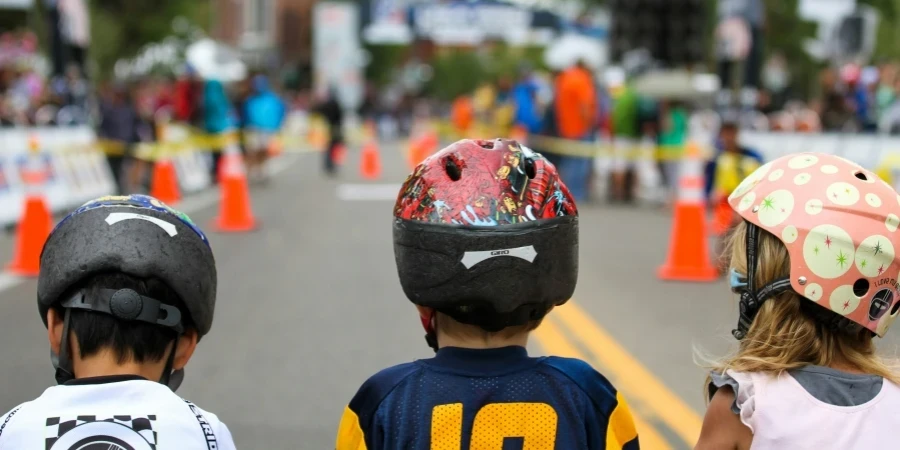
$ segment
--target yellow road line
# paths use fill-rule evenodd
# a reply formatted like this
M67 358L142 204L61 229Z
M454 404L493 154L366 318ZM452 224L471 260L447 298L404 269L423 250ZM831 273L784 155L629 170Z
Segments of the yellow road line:
M648 407L691 447L698 441L702 424L702 418L629 353L605 331L582 309L572 301L566 304L553 310L552 315L562 321L566 327L574 332L591 354L615 379L619 388L644 406Z
M588 361L584 354L571 343L549 317L532 333L546 353L558 356L575 358ZM648 450L671 450L671 446L632 408L632 414L638 434L641 448Z

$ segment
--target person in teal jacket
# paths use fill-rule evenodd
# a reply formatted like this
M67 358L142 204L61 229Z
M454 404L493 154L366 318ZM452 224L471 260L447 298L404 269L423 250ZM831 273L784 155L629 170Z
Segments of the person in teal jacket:
M208 134L217 135L222 134L230 130L234 126L230 117L232 110L231 102L229 100L222 82L217 80L209 80L204 84L203 107L203 117L204 131ZM211 168L211 175L214 182L218 182L217 171L223 148L211 148L213 159L213 164Z
M262 75L257 75L253 80L252 93L243 105L244 126L247 131L247 156L248 168L251 178L262 180L267 180L266 163L269 155L268 151L274 138L280 130L286 114L286 105L269 87L268 79Z

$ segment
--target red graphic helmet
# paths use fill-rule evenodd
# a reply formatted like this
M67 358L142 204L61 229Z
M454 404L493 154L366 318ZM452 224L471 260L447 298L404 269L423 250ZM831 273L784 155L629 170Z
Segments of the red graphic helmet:
M577 278L578 219L575 202L552 164L539 154L511 140L461 140L425 159L403 183L394 210L395 218L393 230L395 256L402 286L408 298L415 304L431 307L460 321L492 331L542 318L553 306L563 304L572 296Z

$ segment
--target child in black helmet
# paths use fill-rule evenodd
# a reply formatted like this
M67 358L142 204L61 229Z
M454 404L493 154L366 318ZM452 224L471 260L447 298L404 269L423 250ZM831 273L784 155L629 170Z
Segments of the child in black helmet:
M564 304L574 292L577 276L578 222L576 205L553 165L539 155L509 139L488 141L462 140L423 161L405 181L395 206L393 231L395 256L401 283L408 298L417 306L435 357L385 369L367 380L346 408L338 432L336 450L504 448L504 443L524 440L523 448L558 449L638 449L637 434L627 405L612 385L582 360L553 357L531 358L525 350L528 335L554 306Z
M216 291L216 269L212 251L204 234L183 214L148 196L134 195L100 198L83 205L60 222L49 237L42 252L38 289L38 309L47 327L58 386L47 389L38 399L22 404L0 418L0 449L30 449L63 450L96 448L146 450L235 449L230 432L218 418L174 394L200 338L208 332L212 324Z

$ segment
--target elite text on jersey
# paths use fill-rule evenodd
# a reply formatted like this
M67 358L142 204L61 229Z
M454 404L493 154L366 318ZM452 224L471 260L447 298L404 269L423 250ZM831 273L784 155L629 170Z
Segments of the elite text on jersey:
M0 450L70 450L102 448L112 450L235 450L229 429L215 416L180 398L166 386L137 376L108 376L73 380L63 385L50 387L36 400L22 404L0 418Z
M346 408L338 432L336 450L500 450L510 448L549 450L598 449L638 450L638 439L628 406L612 385L585 362L575 359L552 357L530 358L522 346L477 350L449 347L440 349L435 357L400 365L381 371L364 384Z

